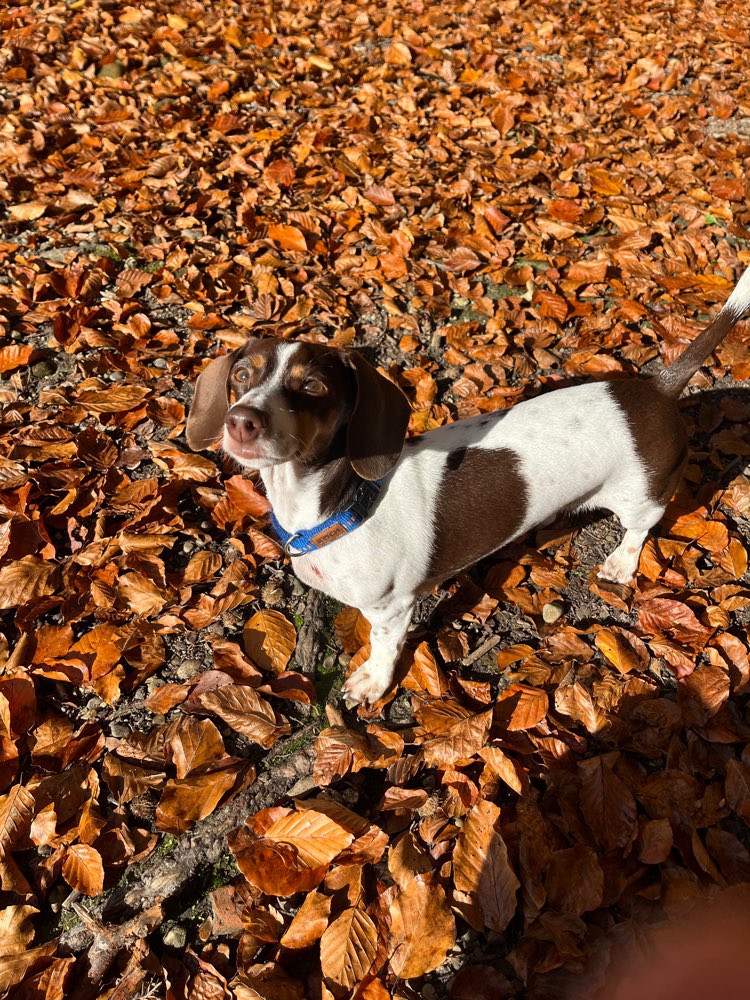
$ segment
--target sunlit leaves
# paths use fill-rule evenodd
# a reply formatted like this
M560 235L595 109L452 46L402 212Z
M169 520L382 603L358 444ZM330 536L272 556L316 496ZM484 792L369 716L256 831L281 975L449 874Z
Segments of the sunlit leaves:
M623 4L581 11L549 5L541 21L527 4L379 5L268 9L227 0L218 19L204 2L183 10L74 1L66 5L18 4L0 26L12 56L3 80L13 105L3 122L6 231L0 244L0 404L0 595L8 633L0 642L0 877L7 904L0 921L2 991L54 1000L81 992L78 967L46 942L60 898L117 884L131 862L201 826L240 793L246 826L231 837L240 868L212 925L170 915L164 935L188 934L183 953L149 933L83 991L299 999L311 991L379 1000L432 986L460 998L559 995L590 961L621 953L631 927L695 903L699 890L750 879L742 828L749 821L747 588L749 411L741 382L750 378L747 327L740 325L703 368L684 407L693 453L684 490L646 544L633 586L606 585L592 574L616 542L613 521L580 519L539 529L457 582L439 607L427 606L398 666L399 693L383 720L359 722L336 703L342 654L365 658L370 626L357 610L326 608L314 624L317 660L296 673L297 627L310 607L282 563L261 484L213 453L188 454L182 435L195 375L211 356L240 348L247 334L364 345L411 397L414 433L510 406L566 378L619 376L675 359L720 304L747 255L743 172L742 31L691 7L650 23ZM502 934L502 973L497 966L490 934ZM78 903L56 914L65 935Z
M85 895L92 896L96 895L102 891L104 874L101 855L93 847L83 844L71 846L68 850L62 868L63 876L70 886Z
M520 884L509 862L507 848L499 825L500 809L489 801L481 801L471 812L457 840L454 864L454 879L457 888L476 902L482 915L484 926L497 931L503 931L514 915L516 903L516 893Z
M244 629L243 640L248 655L262 668L279 672L285 669L294 650L296 642L296 632L294 626L278 611L262 609L254 614L247 622Z
M356 908L350 908L342 913L331 923L322 936L320 946L321 966L324 976L343 987L352 988L368 972L376 953L377 943L377 928L365 912Z

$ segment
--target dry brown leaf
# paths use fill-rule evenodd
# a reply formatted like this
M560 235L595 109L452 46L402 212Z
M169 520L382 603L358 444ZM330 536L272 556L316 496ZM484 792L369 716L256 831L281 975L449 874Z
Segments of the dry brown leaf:
M332 898L317 892L310 892L306 897L280 941L282 946L292 949L302 949L310 947L319 940L327 927L330 917Z
M342 912L331 924L322 936L320 943L320 956L322 972L325 977L349 990L362 979L371 967L377 951L377 928L369 916L363 911L357 908L350 908Z
M269 749L283 733L289 731L288 725L279 723L272 707L252 688L246 685L230 684L212 691L203 692L199 697L200 704L220 717L233 729L252 741Z
M0 910L0 958L25 952L34 938L34 929L31 922L33 916L40 912L35 907L24 905L11 905Z
M214 724L209 719L198 720L191 717L185 717L177 720L170 729L168 739L178 779L182 779L195 770L221 759L226 754L221 736Z
M618 755L613 753L595 757L579 762L578 769L581 780L581 807L585 820L599 842L607 850L623 849L633 840L636 830L636 804L633 794L614 771Z
M268 236L278 245L284 249L300 252L306 252L307 246L304 234L300 229L295 226L284 224L268 225Z
M388 868L396 884L403 890L413 881L416 876L426 874L433 871L434 865L411 831L407 830L389 850L388 859Z
M151 390L147 387L131 384L129 385L115 385L100 389L87 389L80 391L77 395L78 401L93 413L121 413L135 408L149 395Z
M295 846L298 856L311 868L319 867L329 863L354 841L355 834L352 829L347 829L329 815L323 800L308 800L297 810L290 810L263 832L269 841L278 841Z
M388 941L389 965L394 974L402 979L411 979L424 975L442 964L456 940L456 925L443 889L433 874L417 874L405 887L398 890L389 904L390 933Z
M594 640L597 647L614 667L622 674L646 669L649 662L648 652L645 645L640 638L633 633L619 627L615 626L597 630Z
M469 813L458 837L454 854L454 881L457 888L473 898L480 907L485 927L501 932L505 929L515 913L516 903L516 894L520 884L509 862L507 849L500 827L500 808L488 801L480 800Z
M248 620L243 631L243 644L250 658L263 669L280 673L286 669L296 645L296 630L290 621L281 613L273 610L261 609Z
M53 563L44 561L33 555L28 555L16 561L8 564L0 571L0 609L14 608L23 605L32 599L54 593L59 572L58 567Z
M511 684L503 690L496 702L496 719L504 721L509 731L521 731L533 728L543 720L548 710L548 696L543 690L520 684Z
M62 867L62 875L71 887L85 895L94 896L100 894L103 888L104 872L102 858L98 851L86 844L76 844L68 848Z
M459 719L442 735L426 742L423 749L425 762L430 766L439 766L443 767L469 760L485 744L492 720L492 710L486 712Z

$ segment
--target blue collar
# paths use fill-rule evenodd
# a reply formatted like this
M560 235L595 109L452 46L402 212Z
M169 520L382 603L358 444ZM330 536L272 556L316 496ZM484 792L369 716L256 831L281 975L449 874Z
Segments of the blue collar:
M355 492L353 502L346 508L311 529L290 533L281 526L272 511L271 516L272 524L280 539L285 553L293 557L303 555L321 548L351 532L364 522L381 490L382 480L375 482L361 480Z

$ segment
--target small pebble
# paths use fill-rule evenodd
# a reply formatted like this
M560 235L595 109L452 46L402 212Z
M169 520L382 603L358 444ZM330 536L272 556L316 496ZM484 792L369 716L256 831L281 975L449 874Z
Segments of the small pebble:
M300 597L305 594L306 590L305 586L298 578L294 577L292 585L292 597Z
M563 602L559 600L555 600L544 605L542 611L542 616L544 621L549 624L556 622L564 613L564 606Z
M201 666L200 662L194 658L186 658L176 670L175 673L179 680L185 681L191 678L200 670Z
M113 61L102 66L97 75L101 78L107 78L116 79L122 77L125 68L123 64L118 61Z
M185 928L179 925L174 925L167 930L163 937L163 943L170 948L181 949L185 947L187 936Z
M286 599L283 591L279 585L274 581L269 581L262 589L262 598L264 603L271 607L279 606L285 604Z
M130 735L131 730L130 727L122 723L115 722L110 724L109 729L110 735L116 738L124 738Z
M158 357L151 362L152 366L156 368L163 369L167 369L167 362L164 358Z
M322 664L324 669L328 671L332 670L334 668L336 661L336 655L332 654L325 657Z

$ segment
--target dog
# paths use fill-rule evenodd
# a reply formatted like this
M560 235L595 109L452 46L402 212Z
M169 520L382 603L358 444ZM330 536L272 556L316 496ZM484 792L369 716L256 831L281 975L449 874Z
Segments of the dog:
M563 511L602 508L617 514L625 535L599 569L600 578L625 585L634 578L647 532L658 523L680 479L687 455L686 434L675 402L692 377L750 306L750 271L748 267L720 312L675 362L651 378L599 381L554 390L505 410L461 420L406 441L411 407L400 389L355 352L304 342L252 339L232 353L212 360L199 376L185 431L192 450L206 449L220 437L222 449L242 467L260 471L273 511L274 523L297 574L303 582L362 612L371 624L371 656L346 681L343 694L355 702L375 703L388 691L418 596Z

